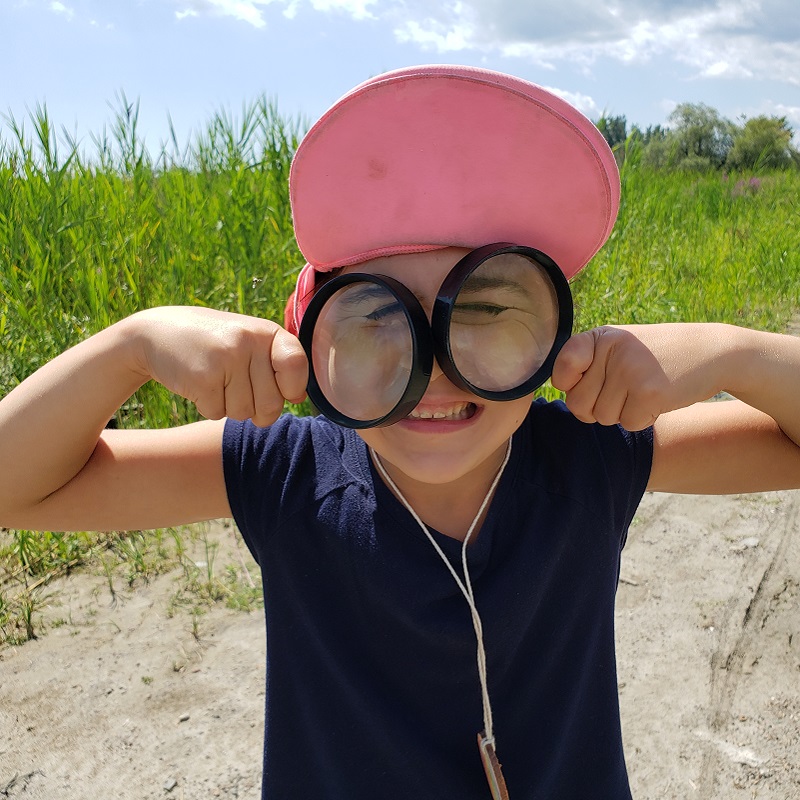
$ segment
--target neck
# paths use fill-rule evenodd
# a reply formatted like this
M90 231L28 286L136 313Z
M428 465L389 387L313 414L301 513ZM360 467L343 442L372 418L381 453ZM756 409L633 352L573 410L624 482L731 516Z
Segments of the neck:
M440 484L433 484L416 481L381 457L380 462L393 482L417 514L426 525L453 539L463 542L505 458L509 443L505 443L486 463L486 469L469 473L452 482ZM488 512L489 502L478 520L470 541L475 540ZM397 495L393 487L384 480L390 490ZM376 453L370 450L373 459L378 458Z

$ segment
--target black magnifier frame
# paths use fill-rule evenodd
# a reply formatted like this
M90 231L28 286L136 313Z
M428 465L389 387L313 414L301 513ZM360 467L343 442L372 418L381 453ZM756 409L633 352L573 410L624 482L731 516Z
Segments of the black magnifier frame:
M495 401L510 401L530 394L549 378L557 355L572 333L573 321L573 301L568 281L554 260L538 249L506 242L499 242L477 248L458 261L445 278L435 298L431 323L417 297L401 282L389 276L379 274L353 273L337 276L324 284L315 293L303 317L298 335L309 362L308 396L317 409L332 421L345 427L360 429L387 426L404 419L417 405L426 391L432 372L434 355L443 372L454 385L484 399ZM546 273L555 292L558 309L558 321L555 338L547 357L535 373L518 386L498 391L486 390L473 384L460 373L454 362L450 341L450 322L458 295L468 277L489 258L504 254L518 254L529 258ZM334 406L323 393L314 370L312 340L317 321L325 305L331 297L346 286L359 282L379 285L395 296L406 318L411 337L412 365L406 388L394 408L383 416L365 420L349 417Z
M508 401L520 398L535 391L550 377L556 357L563 346L573 333L573 301L569 284L561 269L552 258L543 252L533 248L506 242L499 242L480 247L470 252L453 267L444 280L437 294L432 315L432 330L436 359L443 372L453 384L484 399L495 401ZM558 321L555 338L548 354L541 366L532 376L516 387L500 391L487 390L477 386L465 378L456 367L452 352L450 338L450 324L457 297L469 276L489 259L502 254L517 254L529 258L545 271L555 291L558 310Z
M416 406L426 390L432 373L434 350L431 330L426 313L416 296L401 282L391 277L379 274L349 273L335 278L324 284L314 295L302 319L298 337L306 353L309 365L308 396L319 411L332 421L345 427L364 429L391 425L406 417ZM359 420L348 416L337 409L327 398L319 385L314 369L312 347L313 333L319 316L328 300L340 290L349 285L360 282L379 285L395 296L406 318L411 337L412 351L412 365L407 385L396 406L386 415L368 420Z

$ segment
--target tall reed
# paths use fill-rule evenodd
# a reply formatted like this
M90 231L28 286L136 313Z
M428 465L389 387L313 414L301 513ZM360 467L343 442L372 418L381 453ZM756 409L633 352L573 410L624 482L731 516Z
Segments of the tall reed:
M4 393L50 358L88 335L144 307L169 304L200 305L281 319L283 303L302 260L294 243L288 197L288 170L299 133L299 124L281 119L272 103L263 98L244 108L239 119L226 112L217 112L202 135L181 151L176 143L153 158L143 146L138 130L138 106L123 97L111 129L94 138L94 151L86 156L80 144L65 135L57 136L45 108L39 106L25 122L7 119L8 136L0 146L0 393ZM181 423L196 417L193 408L153 386L147 386L126 406L119 424L150 425Z

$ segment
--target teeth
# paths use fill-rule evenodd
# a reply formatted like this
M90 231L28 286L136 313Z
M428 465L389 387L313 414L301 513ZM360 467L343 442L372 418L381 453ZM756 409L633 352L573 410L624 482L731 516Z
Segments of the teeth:
M426 409L416 409L411 412L409 417L413 419L459 420L467 418L470 404L466 402L451 407L432 410Z

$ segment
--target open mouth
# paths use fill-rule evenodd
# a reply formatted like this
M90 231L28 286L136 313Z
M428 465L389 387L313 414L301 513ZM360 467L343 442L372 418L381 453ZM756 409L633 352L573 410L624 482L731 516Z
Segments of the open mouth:
M471 402L461 402L440 407L416 408L408 415L407 419L418 420L459 421L469 419L477 412L477 406Z

